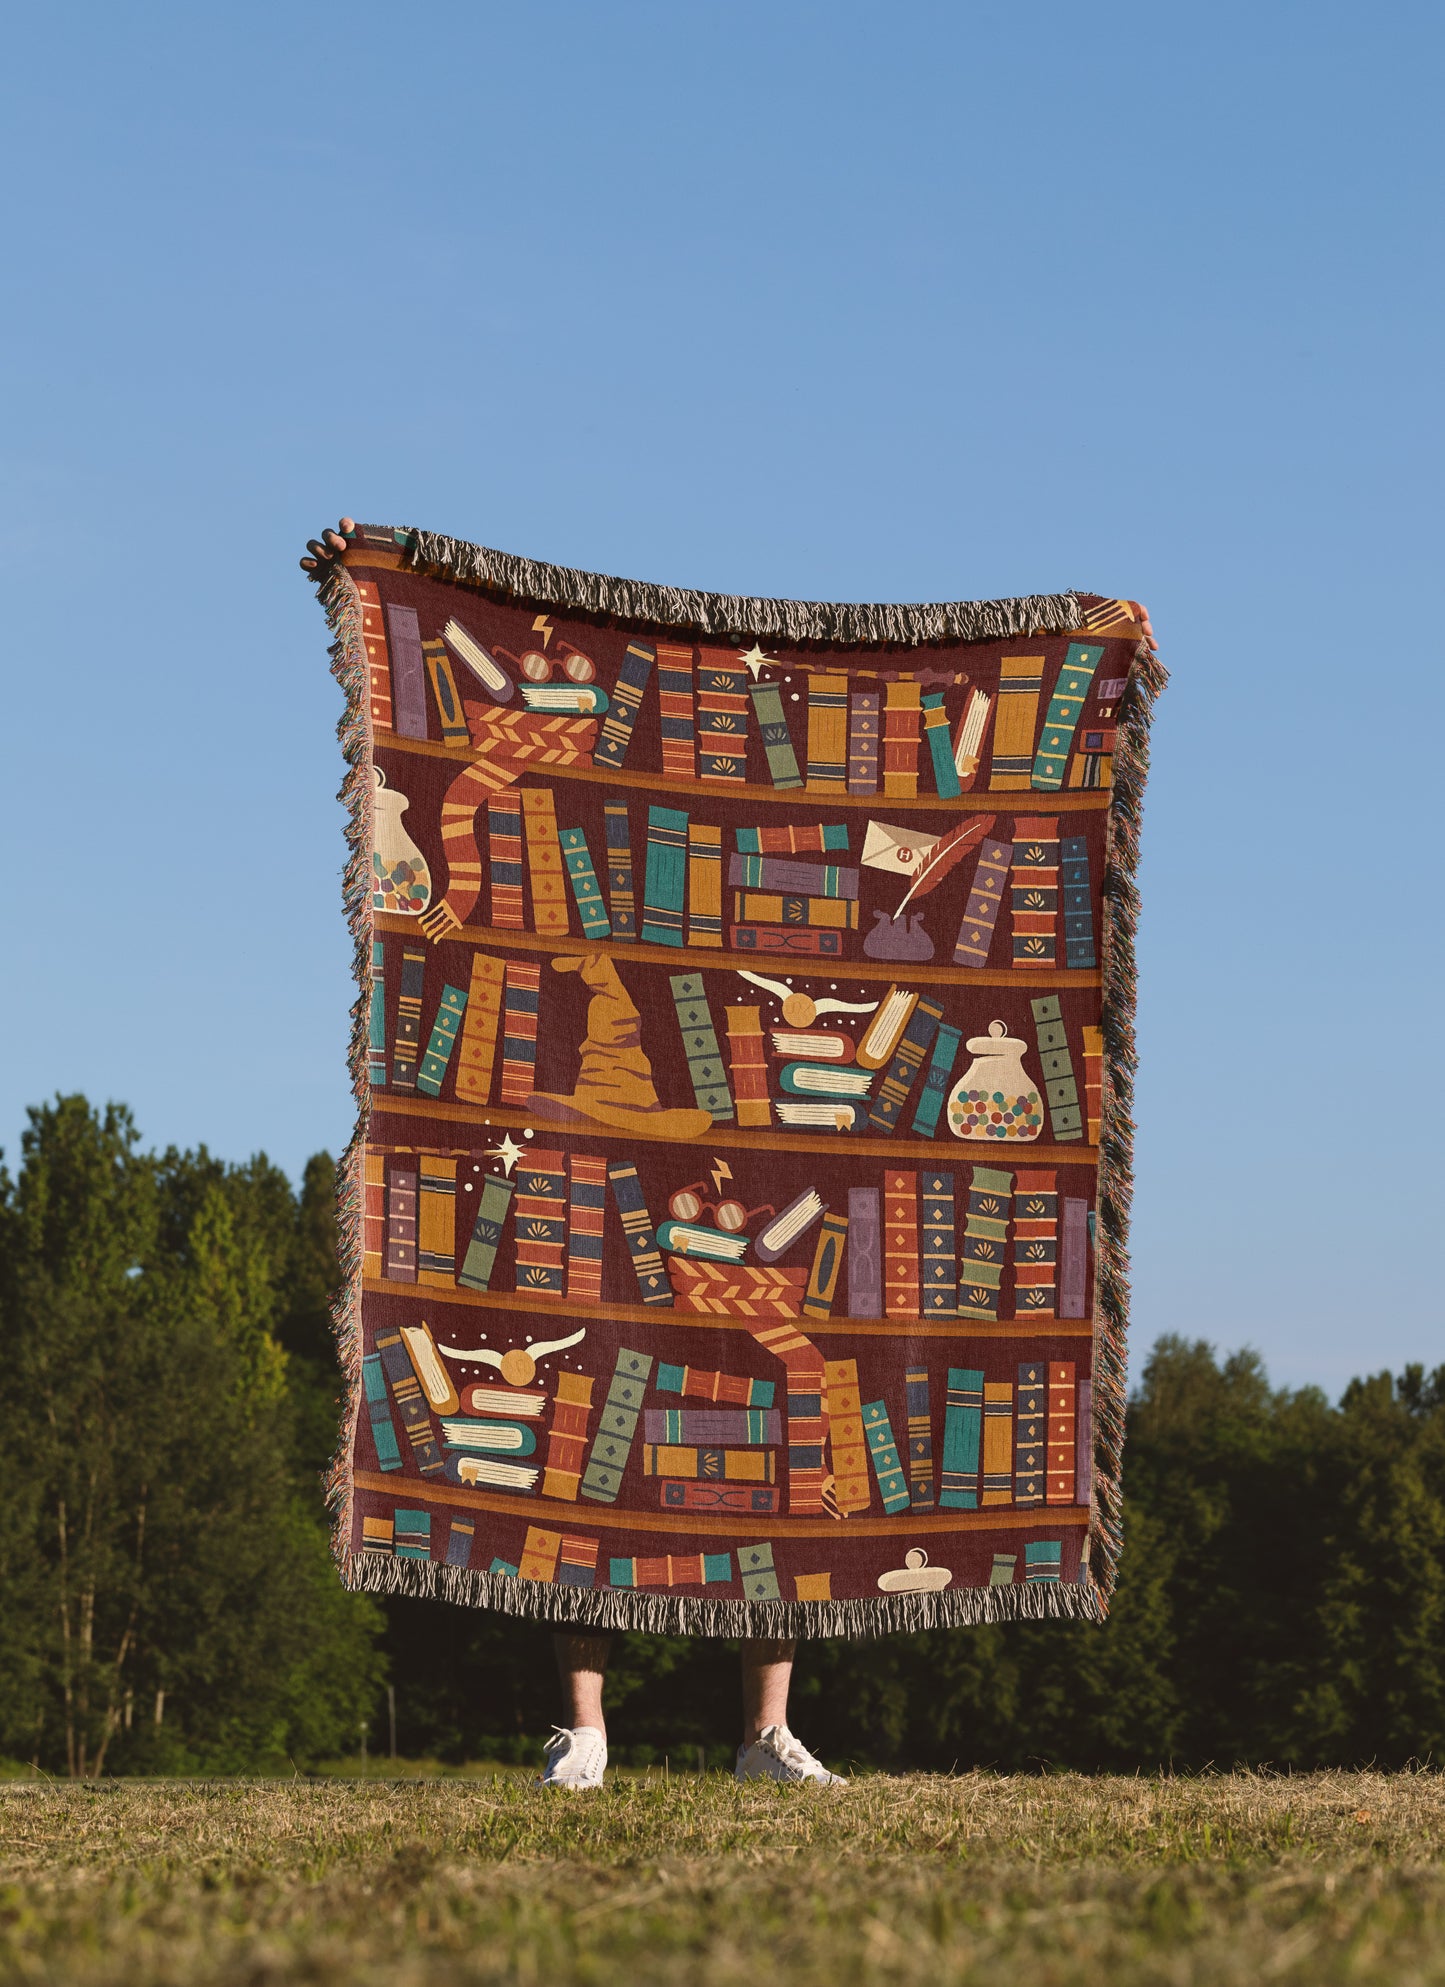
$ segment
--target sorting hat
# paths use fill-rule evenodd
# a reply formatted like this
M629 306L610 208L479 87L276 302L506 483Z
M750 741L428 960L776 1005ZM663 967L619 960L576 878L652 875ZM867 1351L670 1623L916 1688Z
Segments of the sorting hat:
M576 1088L570 1096L536 1092L528 1101L528 1110L541 1121L561 1123L596 1122L616 1129L644 1129L650 1136L687 1141L698 1139L713 1129L711 1113L698 1108L664 1108L658 1098L648 1058L641 1045L641 1017L610 959L594 953L585 957L562 956L551 961L554 970L580 973L584 984L592 990Z

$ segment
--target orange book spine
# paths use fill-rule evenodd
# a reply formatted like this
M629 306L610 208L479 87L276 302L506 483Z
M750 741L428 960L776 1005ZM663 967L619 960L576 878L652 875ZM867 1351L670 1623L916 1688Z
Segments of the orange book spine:
M734 1100L739 1126L765 1126L772 1121L760 1007L741 1005L728 1006L725 1016Z
M887 1316L918 1317L920 1292L917 1173L888 1171L884 1177L884 1228L885 1312Z
M362 609L362 637L367 655L370 716L374 730L393 730L393 711L389 655L379 592L374 582L356 581Z
M1076 1421L1075 1366L1073 1362L1050 1362L1047 1371L1046 1505L1072 1505L1076 1500Z
M552 1413L542 1491L543 1495L576 1502L586 1454L586 1445L594 1382L592 1376L562 1372L557 1377L555 1402Z

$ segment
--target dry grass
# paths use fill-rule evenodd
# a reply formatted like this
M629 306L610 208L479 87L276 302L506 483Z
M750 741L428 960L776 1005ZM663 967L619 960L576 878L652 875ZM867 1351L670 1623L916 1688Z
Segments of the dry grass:
M515 1774L406 1784L400 1782L14 1787L0 1794L0 1979L50 1983L333 1984L360 1987L515 1981L531 1986L748 1987L874 1987L1063 1987L1063 1983L1229 1987L1258 1983L1445 1983L1445 1781L1433 1774L1146 1780L991 1777L860 1779L845 1795L736 1786L721 1777L627 1780L597 1796L542 1795Z

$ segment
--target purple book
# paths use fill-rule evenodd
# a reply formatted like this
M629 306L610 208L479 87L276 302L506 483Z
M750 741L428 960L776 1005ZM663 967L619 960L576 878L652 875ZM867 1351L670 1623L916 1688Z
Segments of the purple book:
M859 888L859 869L843 865L820 865L757 854L734 854L730 857L728 879L729 887L836 899L857 900Z
M1089 1504L1091 1496L1093 1449L1092 1413L1092 1381L1087 1377L1079 1380L1077 1386L1075 1503L1079 1505Z
M392 680L395 731L400 735L423 740L427 738L427 712L424 659L416 610L410 607L388 603L386 609Z
M1088 1234L1088 1204L1086 1200L1065 1198L1062 1202L1062 1214L1059 1253L1059 1291L1058 1314L1061 1318L1081 1318L1085 1316Z
M778 1409L747 1408L723 1409L645 1409L645 1440L648 1444L693 1446L707 1448L780 1444L782 1439L782 1417Z
M986 838L982 843L965 913L952 958L955 965L980 969L986 967L1005 883L1012 861L1012 844Z
M867 1319L883 1317L881 1263L880 1199L877 1188L850 1188L848 1195L848 1246L846 1258L848 1281L848 1315Z

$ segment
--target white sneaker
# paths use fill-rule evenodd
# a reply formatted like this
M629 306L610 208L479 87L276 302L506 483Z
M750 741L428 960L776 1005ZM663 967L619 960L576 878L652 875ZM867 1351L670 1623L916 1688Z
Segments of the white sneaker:
M538 1785L573 1790L594 1789L602 1786L607 1763L607 1748L604 1734L595 1728L585 1727L573 1729L553 1727L553 1735L544 1745L546 1765Z
M734 1777L740 1781L765 1778L788 1784L807 1783L826 1786L847 1786L847 1777L830 1773L784 1725L775 1725L764 1729L759 1738L750 1745L739 1747Z

